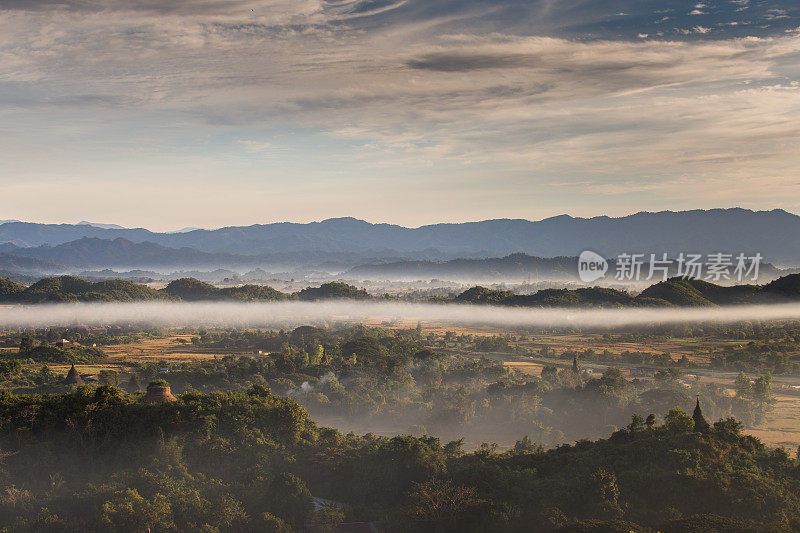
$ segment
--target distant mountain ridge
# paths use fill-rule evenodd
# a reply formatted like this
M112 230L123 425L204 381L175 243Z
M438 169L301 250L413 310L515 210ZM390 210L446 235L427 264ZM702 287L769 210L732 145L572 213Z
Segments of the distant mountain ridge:
M0 253L0 271L36 273L44 275L62 273L68 270L66 266L58 264L52 262L31 257L19 256L6 253Z
M220 265L245 265L253 263L253 257L229 254L209 253L186 247L176 249L148 242L135 242L119 237L112 240L89 237L83 238L54 246L46 245L24 248L10 244L0 244L0 251L9 257L30 258L72 267L90 267L95 266L131 268L143 267L181 268L184 264L199 267L216 267Z
M266 257L276 254L348 257L393 257L411 259L430 259L479 258L503 256L519 252L542 257L575 256L587 248L610 258L621 253L703 253L728 252L761 253L767 260L790 265L800 264L800 217L782 210L760 211L733 208L674 212L643 212L619 218L606 217L579 218L563 215L537 221L502 219L463 223L436 224L410 228L389 224L375 224L352 218L338 218L305 224L289 222L173 233L156 233L142 228L108 229L88 225L46 224L11 222L0 225L0 243L9 242L31 246L56 246L87 237L108 240L122 238L133 243L147 242L174 249L191 248L200 252Z
M461 258L447 261L421 261L417 260L358 265L339 275L344 279L361 280L392 280L409 281L435 279L468 282L478 281L495 282L518 282L543 280L564 281L578 281L578 257L538 257L520 253L516 253L503 257L472 259ZM793 273L796 269L779 270L769 263L761 262L759 270L759 280L771 280L786 274ZM615 260L610 258L608 279L613 278L616 266ZM670 267L669 276L678 276L674 262Z
M122 226L115 224L103 223L99 223L87 221L82 221L77 223L77 225L85 225L92 226L104 229L127 229Z

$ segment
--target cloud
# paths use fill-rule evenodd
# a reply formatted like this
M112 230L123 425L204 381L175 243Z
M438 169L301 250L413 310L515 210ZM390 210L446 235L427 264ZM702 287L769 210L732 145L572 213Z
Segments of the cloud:
M273 145L269 142L262 142L250 140L238 140L237 143L243 146L244 150L253 153L263 152L269 150Z
M493 190L513 195L510 201L529 195L563 194L563 183L594 183L593 192L613 196L654 191L664 203L696 191L711 199L731 190L756 194L767 177L780 185L780 199L799 191L789 177L800 162L800 88L797 84L800 41L797 10L790 2L774 1L770 12L752 4L751 27L723 25L745 1L725 7L696 4L708 14L690 16L670 10L668 26L657 2L617 2L611 7L587 1L326 0L125 2L121 0L0 1L0 135L12 140L0 147L0 158L10 162L0 180L58 175L74 157L74 175L81 175L79 161L116 158L191 174L200 156L186 147L189 138L203 137L202 153L236 147L238 152L277 152L294 138L275 139L274 133L301 131L316 135L314 145L292 145L300 156L279 163L308 173L312 184L331 181L332 164L341 175L362 176L375 169L426 170L442 190ZM317 167L308 154L326 148ZM51 156L41 158L43 144Z
M431 54L420 58L410 60L405 64L414 69L448 72L463 72L475 70L489 69L534 67L537 57L523 54L507 55L475 54L471 55L456 53Z

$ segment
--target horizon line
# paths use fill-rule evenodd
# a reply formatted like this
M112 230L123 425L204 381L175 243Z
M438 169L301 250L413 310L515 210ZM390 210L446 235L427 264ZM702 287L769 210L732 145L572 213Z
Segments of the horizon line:
M165 234L188 233L194 231L214 231L231 228L245 228L259 226L267 226L284 224L303 225L322 224L328 222L351 220L357 222L361 222L374 226L392 226L411 230L438 226L475 224L489 222L498 222L502 221L538 223L561 218L567 218L575 220L590 220L603 219L618 220L639 215L680 214L720 211L726 212L733 211L742 211L756 214L763 213L783 213L794 216L800 215L782 208L762 209L755 209L734 206L730 207L721 207L675 210L667 209L655 211L641 210L618 216L604 215L598 215L587 217L575 216L564 213L538 219L516 218L490 218L478 220L466 220L455 222L439 222L417 226L386 222L374 222L352 216L329 217L321 220L310 220L305 222L288 220L247 224L236 224L205 228L188 226L174 230L156 231L143 226L124 226L120 224L100 222L88 222L84 219L78 222L42 222L12 219L6 219L0 222L0 226L17 223L26 224L52 226L86 226L113 231L129 231L142 230L157 234Z

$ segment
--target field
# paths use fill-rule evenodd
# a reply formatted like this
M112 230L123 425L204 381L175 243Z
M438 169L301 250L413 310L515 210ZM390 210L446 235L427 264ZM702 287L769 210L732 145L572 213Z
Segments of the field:
M625 352L666 353L675 361L684 357L693 363L708 364L710 351L729 345L738 345L742 342L721 338L670 338L664 337L632 339L619 335L587 334L534 334L524 331L482 326L455 326L437 323L421 323L423 335L454 338L461 336L483 337L506 336L514 353L503 351L479 352L457 341L431 345L432 348L479 357L488 357L502 362L508 367L526 374L538 376L546 365L565 368L571 366L571 360L556 356L566 351L583 352L588 349L598 353L621 354ZM96 374L104 370L120 371L120 383L126 380L126 369L132 361L174 363L219 358L231 355L257 357L252 350L224 350L204 348L191 343L192 335L183 334L154 338L147 338L131 343L107 345L101 347L109 356L106 363L76 366L81 374ZM800 394L794 392L793 386L800 386L800 378L775 375L773 383L777 403L765 422L749 431L770 445L796 449L800 444ZM630 379L651 380L655 366L626 364L617 362L582 361L581 368L598 376L611 366L618 368ZM734 372L715 371L709 368L687 370L683 379L717 383L733 394ZM377 321L365 325L387 329L414 329L418 323ZM50 364L49 369L65 375L71 366L66 364ZM16 352L14 348L1 348L0 352ZM650 370L648 377L642 370ZM552 356L541 356L545 352Z
M252 352L230 352L210 351L195 347L191 343L191 335L176 335L163 338L146 339L130 344L121 344L104 347L104 351L108 354L110 361L118 361L135 358L139 360L180 362L181 361L201 359L212 359L217 356L224 355L252 355Z

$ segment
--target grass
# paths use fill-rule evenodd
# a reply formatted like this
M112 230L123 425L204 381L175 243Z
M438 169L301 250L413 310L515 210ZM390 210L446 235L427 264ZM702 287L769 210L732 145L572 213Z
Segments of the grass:
M151 339L145 339L135 343L104 346L103 350L109 355L109 361L115 361L128 359L164 361L173 361L177 362L200 359L211 359L215 357L232 354L237 355L250 355L249 351L228 352L217 350L212 351L199 348L191 344L178 341L179 338L190 342L192 335L177 335L165 338Z

